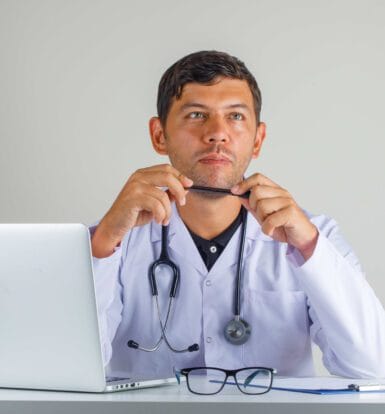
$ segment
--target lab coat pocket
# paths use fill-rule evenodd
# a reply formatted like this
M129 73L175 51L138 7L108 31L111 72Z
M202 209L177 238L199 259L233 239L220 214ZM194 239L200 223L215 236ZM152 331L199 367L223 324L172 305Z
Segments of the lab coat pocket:
M245 365L253 365L268 366L279 369L280 373L295 371L295 366L301 363L301 359L311 357L311 344L309 334L309 320L305 293L301 291L263 291L248 289L245 293L245 304L244 317L251 325L252 331L249 341L243 345L243 357Z

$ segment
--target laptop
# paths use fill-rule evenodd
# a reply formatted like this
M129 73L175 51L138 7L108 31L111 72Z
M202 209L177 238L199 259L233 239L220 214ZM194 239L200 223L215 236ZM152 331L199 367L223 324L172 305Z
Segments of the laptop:
M0 224L0 388L12 388L90 392L107 392L128 390L176 383L176 378L116 378L106 379L102 358L93 274L90 238L88 228L82 224Z

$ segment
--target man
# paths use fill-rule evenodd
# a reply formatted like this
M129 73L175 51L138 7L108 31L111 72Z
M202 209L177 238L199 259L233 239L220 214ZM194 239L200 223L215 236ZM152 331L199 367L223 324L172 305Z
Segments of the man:
M260 121L261 95L255 79L242 62L228 54L214 51L203 51L188 55L171 66L161 78L158 94L158 117L152 117L149 123L152 145L157 153L169 157L170 163L143 168L132 174L110 209L97 226L91 228L96 288L104 357L110 375L117 377L131 375L171 375L173 367L212 366L233 369L245 366L275 367L280 375L314 376L311 348L312 340L322 348L324 365L334 374L355 377L385 376L385 317L383 308L366 281L356 257L341 235L335 221L323 215L314 216L299 207L289 192L262 174L256 173L246 178L244 174L251 160L258 157L266 135L266 125ZM157 309L151 294L148 272L151 264L160 257L163 226L169 226L165 241L171 259L180 268L180 282L165 331L169 346L181 351L196 343L200 349L190 352L173 352L163 340L155 352L146 352L139 349L155 347L162 335ZM244 343L231 343L225 337L227 323L234 318L236 279L243 227L246 223L241 267L240 318L248 322L251 333ZM172 275L162 265L156 272L161 318L165 324ZM233 195L191 190L192 185L229 189Z

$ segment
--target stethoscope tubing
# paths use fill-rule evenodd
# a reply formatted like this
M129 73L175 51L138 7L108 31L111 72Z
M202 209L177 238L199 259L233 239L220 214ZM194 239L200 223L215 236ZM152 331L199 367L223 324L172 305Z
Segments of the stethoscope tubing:
M247 209L242 208L241 212L242 222L241 237L240 241L238 261L237 266L236 285L234 301L234 314L235 318L240 318L241 310L241 296L242 276L243 274L242 269L244 249L245 238L246 234L247 220Z
M153 296L154 300L156 303L157 312L159 320L161 327L161 331L162 333L159 339L155 345L151 348L145 348L138 345L136 348L146 352L153 352L157 350L163 341L165 336L165 332L167 325L172 305L172 299L169 300L169 303L165 321L164 325L164 329L162 329L163 324L162 321L160 314L160 310L158 300L158 296L156 295L157 296Z
M167 337L166 332L167 325L173 304L173 301L176 295L180 280L180 274L178 266L169 259L167 246L168 234L168 226L162 226L162 241L160 257L149 267L149 279L152 295L155 301L161 332L161 336L155 345L151 348L141 347L137 342L130 340L127 344L130 348L139 349L146 352L152 352L156 351L164 340L169 349L176 353L192 352L198 350L199 348L198 344L193 344L186 348L181 349L177 349L172 346ZM158 298L158 292L156 280L156 269L160 266L169 266L172 271L173 277L169 293L169 303L165 321L163 325Z
M155 300L159 322L161 330L161 336L155 345L151 348L142 347L136 342L132 340L128 341L127 345L132 348L141 350L147 352L152 352L156 351L164 340L169 349L176 353L190 352L199 350L199 345L195 343L184 349L177 349L172 346L167 337L166 333L167 325L173 303L173 299L175 298L180 281L180 274L178 266L172 262L169 256L167 247L168 235L168 226L162 226L162 230L161 251L159 259L152 264L149 269L149 279L152 295ZM241 230L237 268L235 293L234 302L234 316L233 320L229 321L225 328L225 336L228 341L234 345L244 343L249 337L251 330L247 322L240 319L241 309L242 268L247 219L247 210L241 207L241 218L242 226ZM159 304L157 284L156 281L156 270L158 266L168 266L172 269L173 277L169 294L169 303L165 321L163 325ZM234 321L238 327L241 323L241 331L245 332L244 337L240 339L236 334L233 338L232 332ZM217 189L228 192L231 190ZM208 189L207 187L200 187L199 189L203 188Z

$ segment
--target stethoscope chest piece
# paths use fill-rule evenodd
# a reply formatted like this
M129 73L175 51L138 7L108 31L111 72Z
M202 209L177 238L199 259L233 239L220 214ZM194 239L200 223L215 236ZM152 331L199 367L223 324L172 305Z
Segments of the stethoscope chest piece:
M248 341L251 333L251 328L249 324L245 320L238 318L234 318L225 325L224 334L227 341L234 345L241 345Z

